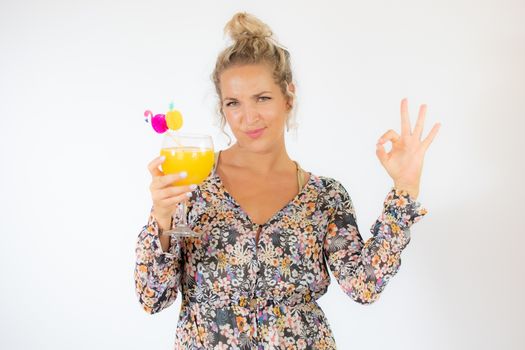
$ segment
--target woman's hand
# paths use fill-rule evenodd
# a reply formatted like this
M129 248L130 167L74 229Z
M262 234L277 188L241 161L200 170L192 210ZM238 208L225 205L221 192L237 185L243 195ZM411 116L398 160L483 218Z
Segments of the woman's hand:
M149 163L148 169L152 177L150 188L153 204L153 214L162 230L168 230L171 223L171 218L179 203L188 200L192 190L193 190L197 187L193 185L187 186L173 186L172 184L176 181L182 179L187 176L185 173L165 175L159 168L159 165L164 161L163 157L159 156Z
M427 107L424 104L420 106L419 115L414 129L412 133L408 111L407 100L405 97L401 102L401 135L398 135L395 131L391 129L381 136L377 144L376 154L379 160L390 176L394 181L395 188L406 190L415 200L418 195L424 157L426 151L436 135L441 125L440 123L436 123L425 139L421 142L421 137L424 125L426 111ZM392 141L392 149L387 153L382 145L388 141Z

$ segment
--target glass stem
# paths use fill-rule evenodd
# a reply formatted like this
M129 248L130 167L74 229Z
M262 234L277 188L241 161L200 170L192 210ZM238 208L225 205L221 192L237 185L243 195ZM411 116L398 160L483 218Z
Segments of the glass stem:
M186 201L184 201L180 203L177 210L178 210L178 216L179 222L176 224L179 226L188 226L187 222L186 211Z

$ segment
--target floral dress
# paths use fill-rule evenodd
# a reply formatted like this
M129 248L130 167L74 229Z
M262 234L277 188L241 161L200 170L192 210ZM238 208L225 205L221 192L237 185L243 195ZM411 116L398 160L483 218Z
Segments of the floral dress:
M355 302L369 304L377 300L390 279L398 272L401 263L400 254L410 241L410 226L428 212L405 192L392 187L386 196L382 212L371 228L372 237L365 242L359 232L351 198L341 183L331 178L310 173L310 178L297 195L263 225L255 224L226 190L214 169L210 175L194 192L188 203L188 223L193 230L203 234L197 238L172 238L169 252L163 252L158 235L158 225L152 213L137 238L134 277L137 297L145 312L154 314L170 306L180 293L182 299L175 339L174 349L337 349L328 321L316 300L326 293L330 282L329 267L344 292Z

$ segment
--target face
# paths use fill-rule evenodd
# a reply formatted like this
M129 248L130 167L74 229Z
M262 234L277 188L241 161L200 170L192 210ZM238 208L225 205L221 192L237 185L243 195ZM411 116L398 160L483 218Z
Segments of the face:
M290 111L289 102L278 85L274 82L270 67L264 64L251 64L230 67L223 72L220 77L221 107L227 122L235 136L238 146L258 152L265 151L284 143L284 132L288 115ZM289 84L289 90L293 92L293 85Z

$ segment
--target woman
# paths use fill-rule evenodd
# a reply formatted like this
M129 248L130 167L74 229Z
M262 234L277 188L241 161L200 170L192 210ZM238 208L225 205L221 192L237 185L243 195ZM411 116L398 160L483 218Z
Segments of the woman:
M226 150L217 153L214 171L200 186L168 186L182 175L164 175L158 168L162 161L159 157L149 164L153 205L148 222L138 237L135 274L136 290L140 303L147 312L153 314L171 305L181 290L182 303L175 339L175 349L335 349L336 345L328 323L316 300L325 293L330 282L328 268L332 271L343 290L355 301L366 304L376 301L390 279L400 269L400 253L410 241L409 227L427 213L417 201L424 154L438 130L439 124L420 142L426 108L422 105L416 128L411 132L406 99L401 104L402 125L401 136L390 130L383 135L377 144L377 156L394 181L394 186L386 196L383 211L371 229L373 237L364 242L358 230L353 205L345 188L336 180L306 172L287 154L284 135L294 104L294 90L289 53L276 43L269 28L250 14L237 13L225 28L235 42L219 55L213 76L220 103L222 126L228 123L237 141ZM178 239L160 235L176 223L170 218L180 201L188 201L189 224L202 237ZM392 141L392 150L386 154L382 144Z

